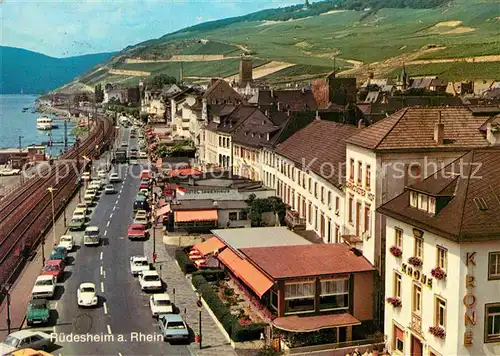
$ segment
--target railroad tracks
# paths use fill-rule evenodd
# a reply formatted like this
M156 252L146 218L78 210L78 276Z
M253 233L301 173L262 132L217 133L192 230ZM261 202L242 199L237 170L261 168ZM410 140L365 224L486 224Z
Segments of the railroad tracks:
M108 146L113 136L113 127L107 119L98 120L96 126L89 136L79 144L74 146L60 157L60 161L40 172L39 176L30 179L27 185L22 186L5 198L0 206L0 286L13 281L29 256L33 253L40 242L44 234L52 226L51 196L47 188L55 186L54 199L54 204L56 211L56 215L63 211L65 204L74 194L78 188L78 178L81 170L86 163L80 156L86 156L91 157L102 152L103 147Z

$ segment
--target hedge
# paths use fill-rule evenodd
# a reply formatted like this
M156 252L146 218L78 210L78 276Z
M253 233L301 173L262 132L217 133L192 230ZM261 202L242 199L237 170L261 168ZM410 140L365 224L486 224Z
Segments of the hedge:
M180 248L175 251L175 257L180 267L184 274L195 272L197 269L194 263L190 260L188 256L183 249Z
M193 276L192 281L193 285L201 294L203 298L219 321L230 336L233 341L239 342L255 340L258 340L263 332L266 324L261 324L255 323L248 325L240 325L238 318L232 315L230 311L215 292L202 274Z
M199 270L195 272L194 271L192 275L194 279L195 276L203 276L206 281L214 281L214 282L222 279L226 276L224 270L220 269L208 269L206 270Z

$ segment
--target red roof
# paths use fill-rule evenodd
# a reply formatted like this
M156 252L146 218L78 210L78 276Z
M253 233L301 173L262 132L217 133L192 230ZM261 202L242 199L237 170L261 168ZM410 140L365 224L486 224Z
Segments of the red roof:
M168 173L170 177L185 176L183 177L197 175L201 175L202 173L201 171L191 168L179 168L181 169L176 169L172 170Z
M274 279L313 276L352 273L370 271L375 269L363 255L358 256L347 246L343 244L311 244L309 245L299 245L287 246L265 247L241 248L240 251L246 255L257 266Z

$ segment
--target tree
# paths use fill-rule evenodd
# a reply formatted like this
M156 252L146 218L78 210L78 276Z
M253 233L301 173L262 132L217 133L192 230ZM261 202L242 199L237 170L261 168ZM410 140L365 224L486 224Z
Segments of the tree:
M284 225L284 221L286 210L285 205L281 198L277 197L260 198L256 198L256 194L251 194L246 201L248 207L248 211L252 226L262 226L262 214L267 212L271 212L278 215L279 220L281 225Z
M94 98L97 104L98 103L102 103L104 99L104 92L102 88L101 84L97 84L95 87L94 94Z
M176 78L169 76L165 74L160 74L152 78L151 83L152 87L158 89L162 89L164 85L169 84L176 84Z

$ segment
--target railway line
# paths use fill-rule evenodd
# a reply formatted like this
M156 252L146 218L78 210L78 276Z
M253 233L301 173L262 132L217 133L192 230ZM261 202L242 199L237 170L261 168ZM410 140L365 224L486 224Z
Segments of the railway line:
M54 187L54 206L56 215L63 211L65 203L74 195L78 188L78 179L80 172L87 163L81 156L92 157L101 153L104 147L108 146L113 136L114 128L109 120L101 115L90 135L80 143L77 143L50 166L43 169L38 176L29 179L28 184L22 186L3 199L0 208L0 286L12 282L28 258L33 255L43 236L52 225L51 194L47 188Z

